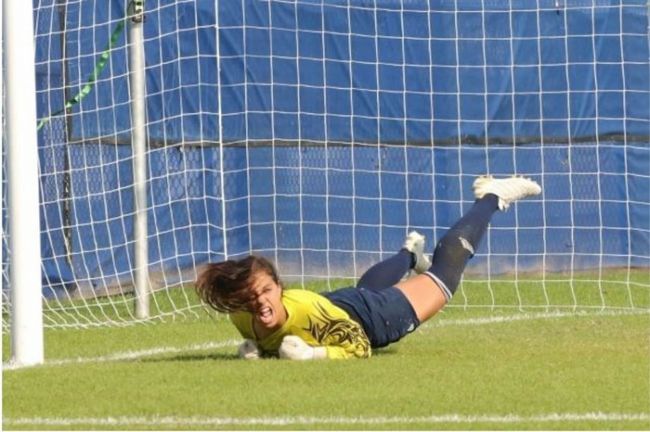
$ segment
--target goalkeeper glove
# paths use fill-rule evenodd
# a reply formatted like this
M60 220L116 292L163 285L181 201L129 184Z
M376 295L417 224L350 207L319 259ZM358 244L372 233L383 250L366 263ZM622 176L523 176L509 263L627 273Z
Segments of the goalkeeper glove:
M327 352L325 347L313 347L304 342L299 336L289 335L284 337L281 345L279 349L279 356L284 359L299 360L323 359L327 357Z
M238 354L240 358L248 360L255 360L260 358L261 353L257 345L254 341L249 339L245 339L243 343L239 345L238 350Z

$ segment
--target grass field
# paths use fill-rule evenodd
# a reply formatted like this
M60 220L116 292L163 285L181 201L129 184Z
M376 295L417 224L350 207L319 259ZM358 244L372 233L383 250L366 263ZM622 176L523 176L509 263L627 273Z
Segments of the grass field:
M238 335L226 318L200 312L199 317L154 324L74 330L46 330L46 366L3 371L3 429L156 429L573 429L650 430L650 323L647 272L636 273L637 287L622 294L618 285L599 290L593 305L605 303L608 307L521 308L523 291L513 295L511 307L452 307L469 302L458 295L447 309L396 345L374 351L370 360L298 362L276 360L242 361L235 357ZM495 284L487 297L497 294L500 301L512 290L508 281ZM635 308L610 307L617 299L633 295ZM569 305L583 294L578 281L567 301ZM3 336L3 360L8 360L8 335Z

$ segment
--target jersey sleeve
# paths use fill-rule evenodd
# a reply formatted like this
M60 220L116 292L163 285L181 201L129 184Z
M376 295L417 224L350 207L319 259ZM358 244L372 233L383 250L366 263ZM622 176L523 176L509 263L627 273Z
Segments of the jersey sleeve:
M359 358L367 358L371 356L370 348L357 348L349 349L352 347L336 346L331 345L325 347L326 349L328 359L336 359Z
M245 312L237 312L229 314L230 320L237 329L242 337L245 339L250 339L255 340L256 338L253 332L251 321L251 317L249 313Z

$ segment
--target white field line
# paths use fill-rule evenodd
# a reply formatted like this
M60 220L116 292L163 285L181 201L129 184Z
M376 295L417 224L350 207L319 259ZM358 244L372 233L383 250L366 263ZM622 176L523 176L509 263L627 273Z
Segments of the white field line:
M239 345L242 341L237 339L197 344L181 347L160 347L144 350L120 352L104 356L54 359L48 360L42 365L30 366L25 366L8 363L3 364L3 371L10 371L32 367L60 366L73 364L96 363L134 360L164 354L186 353L194 351L203 351ZM511 322L544 319L597 316L650 315L650 310L634 310L632 311L595 311L561 312L521 313L509 315L500 315L488 317L460 319L446 319L441 316L421 325L418 331L427 331L435 328L457 326L478 326Z
M447 423L474 424L479 423L502 424L558 423L587 421L600 422L645 422L650 421L650 413L616 413L589 412L585 413L552 413L529 416L510 414L503 415L493 414L476 415L450 414L408 417L404 416L369 417L365 416L351 417L321 417L299 416L267 417L211 417L195 416L187 417L165 416L137 417L101 417L55 418L40 417L28 418L3 418L3 425L56 426L60 427L81 425L90 426L200 426L204 427L217 426L251 426L256 425L279 426L304 425L382 425L391 424L395 425L414 424L443 424Z
M528 321L533 320L577 317L598 316L605 316L609 317L614 316L641 315L650 315L650 310L627 310L619 311L616 310L612 311L586 311L564 312L558 311L552 312L520 313L509 315L498 315L486 317L458 319L445 319L440 316L420 325L419 330L426 330L434 328L457 326L475 326L504 323L520 321Z
M169 354L186 353L194 351L203 351L222 348L226 347L235 346L242 342L238 339L232 339L230 340L189 345L184 347L158 347L144 350L120 352L104 356L92 357L83 357L46 360L46 364L29 367L34 367L57 366L74 364L93 363L112 362L117 361L134 360L164 354ZM3 366L3 371L9 371L24 368L24 366L16 365L6 362Z

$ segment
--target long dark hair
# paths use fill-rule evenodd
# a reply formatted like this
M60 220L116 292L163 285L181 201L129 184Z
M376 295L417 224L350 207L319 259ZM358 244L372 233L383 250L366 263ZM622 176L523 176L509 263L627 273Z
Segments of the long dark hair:
M206 265L201 271L196 282L196 291L200 298L212 308L220 312L227 313L246 310L248 304L253 298L250 288L254 276L261 271L270 276L274 282L281 286L277 272L272 263L262 257L252 255L240 260L230 260Z

